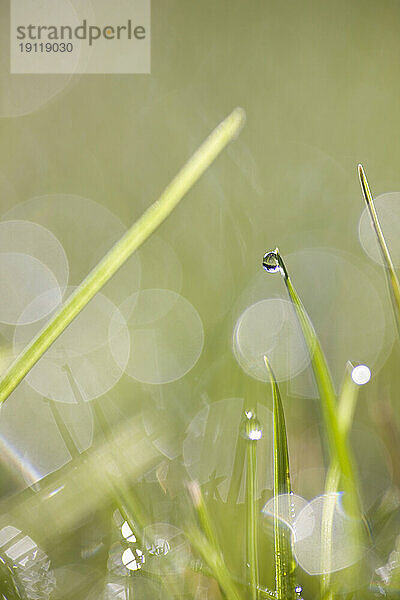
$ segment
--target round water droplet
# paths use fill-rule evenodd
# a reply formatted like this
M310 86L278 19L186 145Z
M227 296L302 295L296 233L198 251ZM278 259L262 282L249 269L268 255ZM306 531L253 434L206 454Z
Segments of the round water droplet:
M353 368L351 375L352 380L358 385L363 385L369 382L371 377L371 372L368 366L364 365L361 364Z
M280 266L277 254L275 251L270 251L265 254L263 258L263 268L269 273L275 273L279 271L281 267Z
M262 437L262 428L254 410L246 410L244 413L244 417L241 426L241 435L246 439L253 441L259 441Z
M204 494L211 498L220 498L225 502L228 496L237 468L235 461L243 417L243 398L229 398L215 402L204 408L194 417L187 429L187 435L183 445L184 464L191 478L199 482L202 487ZM257 480L258 496L263 490L272 487L272 413L264 406L258 403L257 412L263 434L257 443ZM233 498L233 502L243 502L245 495L245 472L242 470L240 487Z

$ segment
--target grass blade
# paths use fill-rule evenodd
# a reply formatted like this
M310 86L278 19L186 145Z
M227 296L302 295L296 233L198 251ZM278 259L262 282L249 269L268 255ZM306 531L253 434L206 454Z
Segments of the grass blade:
M231 140L237 136L244 122L244 111L237 107L208 137L170 183L158 199L111 249L80 285L43 329L32 341L6 372L0 383L0 404L5 401L19 383L52 344L95 295L115 273L131 255L158 227L169 215L188 191Z
M201 530L193 528L189 531L187 536L193 547L198 553L217 582L222 592L227 600L241 600L241 596L233 579L224 561L222 552L220 548L216 537L215 530L200 488L199 484L193 481L188 484L188 488L197 516Z
M346 366L345 374L341 390L339 395L338 410L338 424L341 435L347 437L350 431L353 421L358 396L359 386L352 380L351 373L353 366L349 361ZM338 492L340 471L336 460L332 460L327 476L325 489L326 493Z
M270 266L266 269L273 272L280 271L283 277L291 301L296 313L309 354L313 371L319 392L321 402L324 421L328 439L331 460L336 460L340 471L347 494L348 508L351 514L358 517L360 513L357 494L356 477L349 445L346 437L340 430L337 411L336 395L327 363L321 345L306 311L292 283L282 257L277 248L274 252L270 252L265 255L263 264L265 268L267 259L275 259L277 267L272 270Z
M292 552L291 539L291 530L277 517L281 512L279 507L280 495L291 493L288 447L284 412L279 390L277 383L268 359L264 356L265 363L268 370L271 382L273 402L273 449L274 471L274 527L276 595L277 600L294 600L298 598L294 579L294 567L295 563Z
M256 445L262 434L261 428L254 410L245 410L243 418L242 429L246 442L246 562L249 572L249 580L252 600L257 600L258 595L259 577L258 554L258 522L257 499L257 466Z
M338 410L338 425L341 433L344 437L348 436L352 425L358 396L359 385L354 382L351 375L353 366L349 361L346 366L345 374L341 390L339 395ZM330 571L331 554L332 532L333 513L336 503L327 501L326 505L324 509L322 530L324 539L326 543L323 546L324 555L323 560L327 571ZM340 470L336 457L331 462L326 479L325 488L325 494L333 494L337 492L339 488L340 478ZM333 600L334 596L334 592L331 585L331 576L329 572L321 576L321 596L329 600Z
M389 292L391 299L396 322L399 334L400 336L400 286L386 241L382 231L374 203L365 172L361 164L358 164L358 170L359 178L364 199L371 218L372 224L375 231L388 280Z

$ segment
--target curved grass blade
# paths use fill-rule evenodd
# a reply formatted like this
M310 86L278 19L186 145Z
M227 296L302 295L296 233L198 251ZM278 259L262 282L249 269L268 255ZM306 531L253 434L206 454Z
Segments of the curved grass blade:
M319 392L326 431L328 439L331 460L336 460L343 480L343 484L347 493L347 500L348 508L351 514L358 517L360 513L357 492L356 477L352 457L347 439L340 430L337 411L336 395L327 363L321 345L306 311L292 283L278 247L273 253L277 262L278 267L283 277L291 301L295 310L309 354L313 371Z
M400 285L386 241L382 231L372 196L363 166L359 163L358 168L358 173L362 191L366 205L370 215L373 227L375 231L386 272L391 300L399 335L400 335Z
M286 427L283 407L278 386L268 359L264 355L264 360L271 380L273 403L273 449L274 471L274 528L276 595L277 600L294 600L298 597L294 577L294 571L295 563L292 552L291 537L291 531L277 516L281 512L279 508L280 495L291 493L289 462Z
M32 341L6 372L0 383L0 404L5 401L19 383L52 344L95 295L115 273L131 255L158 227L169 215L185 195L231 140L237 136L244 122L245 117L242 109L236 108L208 137L170 183L158 199L111 249L79 286L45 327Z

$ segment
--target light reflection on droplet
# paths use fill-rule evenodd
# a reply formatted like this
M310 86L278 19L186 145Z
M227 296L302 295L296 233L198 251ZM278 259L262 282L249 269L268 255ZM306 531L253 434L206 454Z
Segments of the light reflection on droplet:
M385 239L390 251L393 262L395 266L400 266L400 239L399 235L400 223L400 192L388 192L374 198L374 203ZM361 215L359 223L359 237L361 245L368 256L376 263L383 265L383 260L377 239L367 207L365 207Z
M128 570L134 571L139 570L141 567L141 562L139 558L134 552L131 548L128 548L123 552L122 557L122 562Z
M332 493L319 496L307 504L300 513L293 524L294 538L293 548L295 557L298 563L307 573L314 575L338 571L347 568L359 560L361 555L361 548L357 541L356 528L360 527L357 521L346 515L342 505L342 493ZM330 532L331 545L327 545L328 538L326 532L328 528L326 521L328 514L331 519L329 528Z
M371 378L371 372L368 366L364 365L358 365L352 369L351 376L352 380L358 385L363 385L369 382Z
M200 411L192 420L187 429L187 435L183 445L184 464L192 480L198 481L202 488L205 495L226 501L234 474L236 454L240 445L239 441L242 435L243 398L229 398L212 403ZM263 436L257 442L257 484L258 492L272 486L272 413L264 406L258 403L256 410ZM242 502L244 498L245 477L242 464L240 470L235 476L239 483L232 502Z
M300 496L292 493L288 494L281 494L276 496L276 498L272 497L264 506L262 510L264 515L277 518L293 529L294 522L300 513L307 504L307 500Z
M149 289L136 293L125 300L119 308L127 323L131 338L131 351L127 365L119 365L132 377L144 383L155 384L171 382L183 377L196 363L202 351L204 340L203 324L197 311L187 300L175 292L164 289ZM114 342L110 339L111 348L114 353ZM114 355L116 362L120 364L118 357Z
M277 254L275 251L266 252L263 258L263 268L269 273L275 273L280 271L281 269L278 258Z
M233 339L233 348L236 359L245 372L252 377L266 382L270 379L265 365L264 356L268 356L273 365L276 378L279 381L292 377L306 368L309 363L309 356L299 329L298 323L290 302L277 298L270 298L258 302L247 308L239 318L236 324Z
M258 419L254 410L244 410L244 417L241 426L241 433L244 438L253 441L259 441L262 437L262 427Z
M124 319L113 303L101 294L97 294L55 342L27 375L26 379L30 386L43 396L62 402L71 403L90 400L103 394L113 387L121 377L129 355L129 336ZM28 327L17 327L14 337L14 345L16 349L23 347L31 340L44 323L38 323ZM111 320L114 325L114 330L110 331ZM68 288L67 293L72 293L74 288ZM110 342L113 348L111 353Z
M136 542L136 538L132 530L127 521L125 521L122 525L121 530L122 536L128 541L133 543Z

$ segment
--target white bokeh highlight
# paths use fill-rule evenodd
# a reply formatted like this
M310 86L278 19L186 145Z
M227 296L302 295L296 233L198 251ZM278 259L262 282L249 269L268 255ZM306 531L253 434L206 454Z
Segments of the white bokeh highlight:
M295 558L301 568L311 575L315 575L339 571L348 567L357 562L363 553L357 539L356 531L360 523L347 515L343 509L342 500L343 493L339 492L322 495L315 498L305 506L293 523L294 538L293 543L293 549Z
M308 502L302 497L293 493L287 494L280 494L275 497L272 497L264 506L262 512L265 516L279 519L283 523L293 530L293 527L296 519L302 510L307 506Z
M354 383L358 385L364 385L370 381L371 377L371 371L367 365L357 365L352 369L351 373L351 377Z
M131 377L143 383L154 384L161 384L171 382L181 378L194 367L201 354L204 342L204 333L202 321L197 311L189 301L174 291L165 289L146 289L130 296L118 307L128 326L131 342L131 349L129 359L126 365L122 365L115 351L114 339L110 340L112 351L116 361L126 372ZM118 337L118 324L113 321L111 325L111 331L115 331L114 337Z
M0 277L2 282L2 294L0 300L0 322L10 325L31 323L46 316L59 302L68 282L69 270L68 262L64 249L59 241L48 229L32 222L20 220L0 221ZM39 296L45 298L41 304L37 303L30 311L24 311ZM42 296L47 291L53 293ZM24 312L24 318L20 317Z
M269 381L269 375L264 362L264 356L267 356L273 366L276 379L280 381L293 377L306 368L309 363L309 356L300 331L296 316L289 301L277 298L270 298L259 301L248 307L239 318L236 324L233 337L233 350L237 361L244 371L250 376L265 382Z
M119 381L125 369L129 356L130 345L129 334L124 319L114 304L102 294L97 294L58 338L27 375L26 380L31 387L44 397L61 402L74 403L91 400L105 394ZM16 352L28 344L44 323L36 323L35 325L15 328L14 345ZM73 292L75 288L68 288L67 295ZM110 329L111 322L115 326Z

